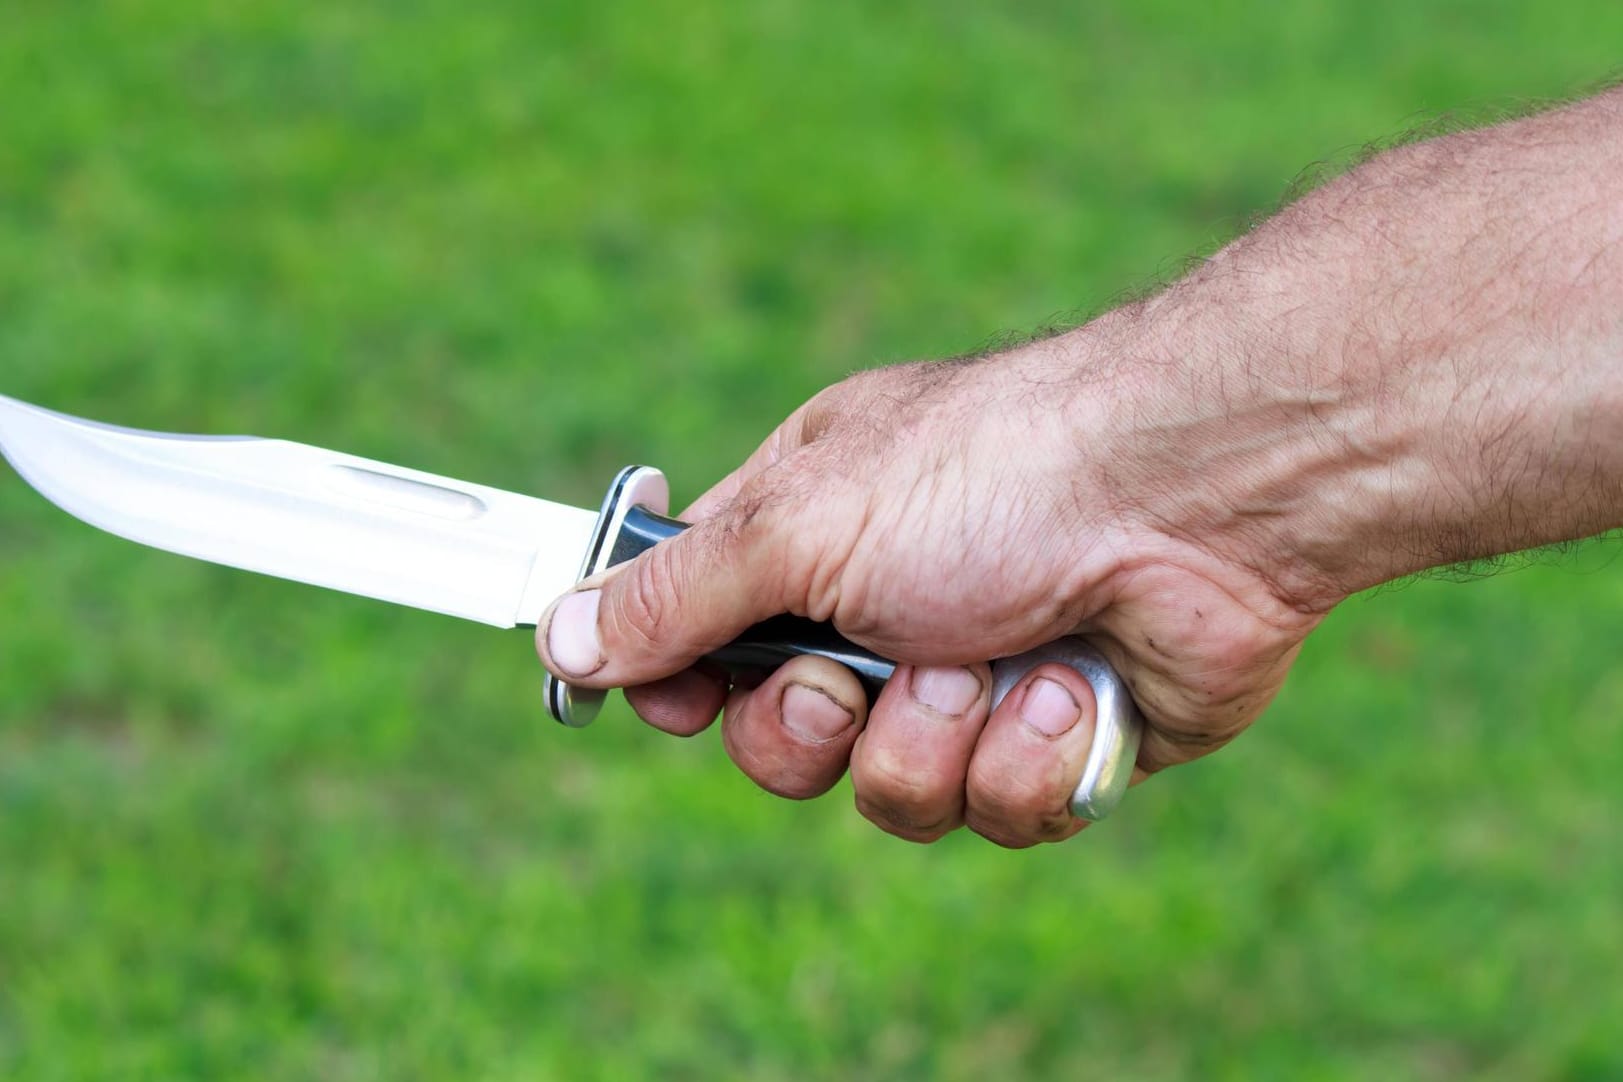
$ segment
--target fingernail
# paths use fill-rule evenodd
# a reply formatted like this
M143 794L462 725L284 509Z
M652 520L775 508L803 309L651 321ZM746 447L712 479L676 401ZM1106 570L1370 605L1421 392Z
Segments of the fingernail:
M1080 707L1069 691L1062 685L1050 679L1040 678L1030 685L1021 704L1020 718L1041 736L1050 739L1062 736L1077 724L1080 718Z
M798 683L790 683L783 692L780 701L780 716L785 727L803 740L814 743L822 743L838 737L854 724L854 713L820 688Z
M597 589L566 595L556 606L548 630L548 652L555 666L567 676L586 677L598 671L606 662L598 637L597 620L601 594Z
M929 667L914 670L911 681L911 691L914 699L935 712L951 718L961 717L977 702L982 690L982 683L974 673L964 667Z

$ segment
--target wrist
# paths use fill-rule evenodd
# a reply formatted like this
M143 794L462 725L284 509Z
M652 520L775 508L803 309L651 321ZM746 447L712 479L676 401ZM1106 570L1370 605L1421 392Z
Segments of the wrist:
M1378 380L1365 379L1320 330L1336 320L1332 312L1314 310L1277 270L1268 278L1245 275L1243 291L1231 280L1197 276L1134 308L1113 313L1090 344L1122 358L1112 390L1107 446L1093 448L1112 470L1107 482L1142 525L1243 568L1267 584L1280 602L1302 612L1323 613L1357 590L1397 574L1391 542L1407 489L1419 487L1423 479L1407 477L1408 463L1422 461L1425 431L1408 410L1383 402Z
M1380 203L1404 187L1404 169L1425 173L1430 163L1399 162L1373 177L1354 175L1235 244L1160 296L1106 318L1094 337L1123 356L1114 456L1132 463L1128 492L1141 494L1145 517L1254 570L1290 605L1321 612L1352 592L1422 569L1592 534L1623 523L1623 382L1615 377L1623 346L1623 315L1615 305L1623 278L1623 220L1614 201L1524 214L1517 265L1473 257L1482 219L1504 219L1478 197L1422 209Z

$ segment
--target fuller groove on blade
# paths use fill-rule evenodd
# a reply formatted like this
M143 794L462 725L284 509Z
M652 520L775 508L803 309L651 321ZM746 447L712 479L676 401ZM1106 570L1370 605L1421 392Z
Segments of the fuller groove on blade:
M571 587L597 517L589 511L295 443L246 437L201 437L144 432L85 421L0 396L0 451L39 492L74 516L124 538L186 556L504 627L534 622L553 597Z

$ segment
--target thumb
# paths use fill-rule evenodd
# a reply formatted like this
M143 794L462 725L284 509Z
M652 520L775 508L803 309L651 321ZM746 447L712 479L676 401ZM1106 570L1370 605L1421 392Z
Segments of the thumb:
M779 539L790 535L774 526L772 509L762 502L734 500L722 512L647 550L633 560L585 581L555 602L538 624L537 648L544 665L559 678L583 687L618 688L650 683L686 669L702 656L728 643L753 624L785 611L786 547Z

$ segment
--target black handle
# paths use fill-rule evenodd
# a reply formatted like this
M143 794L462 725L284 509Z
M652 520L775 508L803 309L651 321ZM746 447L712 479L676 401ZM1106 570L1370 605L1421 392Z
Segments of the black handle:
M731 643L707 656L709 660L719 665L735 678L762 679L794 656L813 655L829 658L854 671L872 700L895 671L895 663L874 654L841 636L831 625L784 614L755 625ZM611 551L606 566L618 565L687 529L689 525L638 506L627 509L620 529L611 542Z

